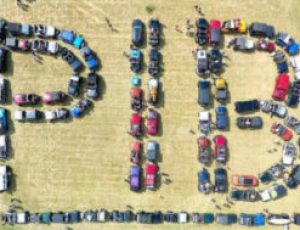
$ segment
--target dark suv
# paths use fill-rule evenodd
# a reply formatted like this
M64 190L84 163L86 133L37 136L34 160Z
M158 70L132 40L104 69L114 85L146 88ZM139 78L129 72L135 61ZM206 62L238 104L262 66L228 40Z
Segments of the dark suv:
M258 100L254 99L254 100L243 101L239 101L235 102L235 111L238 113L245 113L252 112L256 111L260 109L260 104Z
M255 22L250 25L249 30L250 36L258 36L267 37L271 39L274 38L275 34L275 31L273 26L268 25L264 23L261 23Z
M135 19L132 23L132 43L136 46L141 46L143 42L143 24L141 20L139 19Z
M209 105L210 103L210 82L205 80L200 80L198 83L198 101L199 105L204 106L204 107Z

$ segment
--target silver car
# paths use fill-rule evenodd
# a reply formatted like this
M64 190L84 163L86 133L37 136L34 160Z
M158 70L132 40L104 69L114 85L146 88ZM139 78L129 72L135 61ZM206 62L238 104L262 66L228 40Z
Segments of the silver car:
M273 115L275 115L281 118L284 118L287 114L287 107L278 103L275 102L271 100L262 100L261 102L260 100L261 109L263 112L268 113L272 116Z

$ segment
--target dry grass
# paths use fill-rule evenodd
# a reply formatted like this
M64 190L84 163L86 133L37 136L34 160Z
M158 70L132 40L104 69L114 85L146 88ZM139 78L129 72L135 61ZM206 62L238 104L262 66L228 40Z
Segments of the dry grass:
M207 197L197 191L197 172L200 166L196 159L197 151L196 139L198 135L192 135L188 133L189 128L197 129L197 114L200 108L196 102L198 77L194 73L195 64L190 51L196 47L194 40L174 31L174 25L178 24L183 28L187 17L194 21L198 16L193 8L193 4L200 4L208 18L219 18L223 19L239 17L245 18L247 22L258 21L271 23L277 28L291 33L300 41L300 35L298 23L300 7L297 0L282 1L278 0L269 1L265 0L257 1L251 0L243 2L230 0L224 1L161 0L149 1L127 0L51 0L35 0L26 14L18 10L14 1L0 0L2 17L10 21L51 24L61 28L72 29L84 35L89 44L98 54L102 60L103 66L101 73L105 82L105 91L102 100L95 103L95 109L81 120L77 120L67 124L19 124L14 122L11 136L14 153L13 159L8 161L16 175L16 188L12 196L22 199L24 208L34 211L85 209L90 208L125 209L126 203L134 206L136 211L141 209L148 210L158 209L180 211L214 211ZM129 117L131 113L129 106L130 73L128 61L122 56L122 51L129 49L132 18L140 17L146 23L151 16L144 11L147 4L153 5L155 9L152 15L158 16L164 25L165 45L161 48L165 72L161 79L164 93L164 106L158 109L162 116L163 135L154 139L160 142L163 159L159 164L162 172L168 173L173 181L172 185L164 185L156 192L131 193L123 180L128 174L129 166L129 146L132 139L126 132L129 126ZM266 53L259 53L248 55L227 51L231 59L228 67L223 75L228 82L232 100L228 105L230 113L231 131L224 133L228 139L230 148L229 177L234 173L257 174L279 160L281 156L280 147L277 153L269 154L265 152L275 138L269 131L270 125L276 118L269 119L265 114L259 113L264 119L264 129L260 131L239 131L234 124L236 115L233 111L232 102L239 99L270 98L276 75L276 67ZM45 56L43 65L35 64L30 55L15 53L11 56L13 60L12 74L8 77L13 89L13 94L20 92L32 92L41 93L47 90L66 90L71 71L67 65L60 60ZM275 202L250 204L246 203L237 203L230 209L223 208L222 212L257 212L267 207L274 212L288 212L299 211L299 196L296 191L289 191L289 196ZM145 229L145 226L107 224L104 229L118 229L122 227L129 229ZM12 229L61 229L60 225L44 226L17 226ZM72 229L101 229L105 226L90 224L73 225ZM9 203L10 194L2 194L0 198L1 210L5 210ZM106 26L104 17L108 17L118 32L111 32ZM148 228L182 229L173 225L162 225ZM222 205L225 195L212 195ZM148 77L145 72L142 76L144 91ZM241 229L237 225L223 229ZM206 229L218 229L217 225L212 225ZM17 108L9 104L8 109L13 111ZM142 49L146 57L149 47ZM294 109L289 111L296 116L298 111ZM184 227L199 228L191 224ZM211 172L215 168L214 164L210 168ZM149 139L145 136L144 143Z

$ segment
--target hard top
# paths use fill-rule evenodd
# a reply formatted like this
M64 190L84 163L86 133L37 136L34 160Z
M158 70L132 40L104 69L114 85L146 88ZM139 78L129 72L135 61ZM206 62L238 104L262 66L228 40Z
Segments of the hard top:
M130 57L133 58L140 58L141 56L141 51L138 49L131 49L130 52Z
M210 119L210 115L209 111L203 111L199 112L199 120L202 121L209 121Z
M130 173L131 176L139 176L140 174L140 167L138 166L131 166Z
M156 164L152 163L147 163L146 168L146 173L149 174L156 174L158 170L158 168Z

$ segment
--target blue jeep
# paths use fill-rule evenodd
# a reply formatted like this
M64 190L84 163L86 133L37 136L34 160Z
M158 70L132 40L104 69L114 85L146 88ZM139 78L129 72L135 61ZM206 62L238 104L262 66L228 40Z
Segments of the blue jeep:
M240 225L249 226L264 226L265 224L265 216L261 213L253 214L249 214L241 213L239 219L239 223Z
M224 130L228 129L228 112L226 107L224 106L218 106L215 108L216 116L216 128L219 129Z
M0 108L0 134L3 134L7 132L8 130L8 122L6 110L2 108Z
M142 67L142 54L140 50L138 49L131 49L130 54L130 68L133 72L137 73L141 71Z

